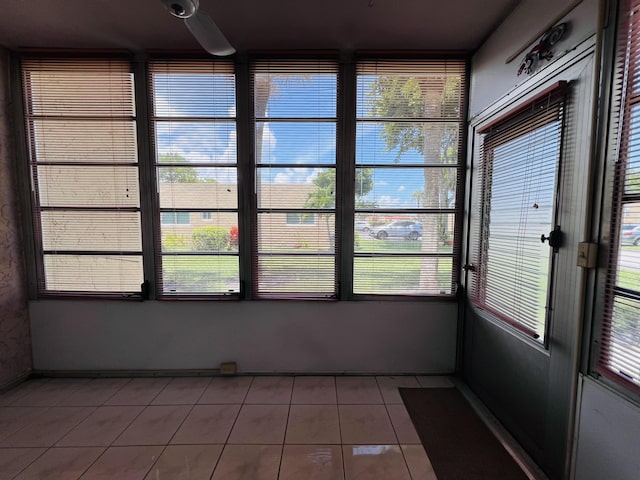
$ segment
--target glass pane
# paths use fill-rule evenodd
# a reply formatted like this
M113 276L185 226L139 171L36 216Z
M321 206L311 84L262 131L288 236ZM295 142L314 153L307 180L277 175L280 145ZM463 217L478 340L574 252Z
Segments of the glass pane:
M553 215L556 173L559 151L559 122L554 122L494 148L492 154L490 188L487 198L490 203L489 211L485 219L488 230L483 249L484 299L486 305L500 316L523 325L538 334L541 341L544 337L550 264L552 249L540 240L542 234L548 235L553 229Z
M433 208L438 209L455 209L455 202L457 178L457 169L453 167L439 168L380 168L356 168L356 209L366 208L385 209Z
M390 165L395 164L457 164L458 160L459 125L455 123L433 122L358 122L356 134L356 164L363 164Z
M139 190L138 167L106 166L39 166L37 170L38 192L41 206L78 207L139 207Z
M629 126L629 142L626 160L627 164L626 168L624 189L626 194L640 194L640 105L636 105L631 110Z
M448 76L444 71L436 72L413 73L409 72L398 73L393 67L385 72L383 68L376 74L359 75L357 81L357 118L457 118L461 115L460 100L463 94L463 76L459 73Z
M40 119L31 121L33 138L37 162L79 162L112 163L137 163L137 149L136 126L134 121L120 120L103 121L87 120L72 120L64 118L60 119Z
M361 214L356 217L355 226L355 254L366 253L412 253L416 254L425 253L452 253L455 218L454 214L433 214L405 215Z
M294 252L301 253L332 252L334 248L335 234L335 215L309 212L302 212L293 214L281 212L258 213L258 249L259 253L270 252Z
M204 71L198 73L190 72L180 72L178 65L173 73L156 73L152 75L154 99L154 112L156 117L235 117L235 76L230 73L215 73L215 65L212 63L200 66Z
M323 209L332 209L335 205L335 196L336 174L334 168L257 168L257 186L258 208L266 209L273 208L281 208L298 209L302 208Z
M190 256L181 256L162 255L162 277L164 293L188 293L192 294L199 293L239 293L239 265L237 256L210 256L206 255Z
M336 126L334 122L313 122L256 122L256 157L261 164L336 164Z
M427 295L448 294L452 293L452 257L437 258L431 257L408 257L400 256L394 257L372 256L367 258L359 257L354 258L354 294L372 294Z
M160 207L164 209L181 208L237 209L237 185L235 181L236 168L173 167L158 167Z
M100 211L88 212L66 211L44 211L41 215L43 249L48 250L63 250L136 252L142 249L141 241L140 214L136 212L120 212L116 211L108 212Z
M263 293L308 293L332 295L335 289L335 259L331 256L307 256L285 255L276 255L272 256L258 256L258 269L259 273L258 282L259 291Z
M140 292L143 280L143 273L142 256L123 256L111 255L107 256L89 255L44 255L45 284L46 290L53 291L121 292Z
M308 71L301 70L297 72L287 73L281 70L268 73L256 73L254 78L255 100L255 114L257 118L267 117L272 118L330 118L336 116L337 93L337 75L333 73L327 74L314 73L311 66ZM292 64L292 69L296 69L296 65ZM263 68L268 69L268 64Z
M156 121L155 126L155 131L158 156L157 160L158 164L167 163L228 163L235 164L237 160L237 139L235 122L225 121L210 121L204 122L182 121Z
M617 374L621 374L627 379L640 386L640 322L637 315L640 310L640 301L634 299L617 296L614 301L611 324L611 332L607 346L607 366Z
M238 219L237 212L161 212L161 239L163 252L221 252L238 251Z
M640 202L635 203L627 203L622 206L622 223L620 235L620 248L618 252L616 273L617 273L616 285L623 288L640 292Z

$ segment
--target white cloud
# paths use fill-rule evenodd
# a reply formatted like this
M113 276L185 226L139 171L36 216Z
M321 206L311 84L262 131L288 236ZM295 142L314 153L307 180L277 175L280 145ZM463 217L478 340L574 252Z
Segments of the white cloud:
M407 189L406 188L404 185L402 185L398 188L398 192L401 192Z
M379 180L374 183L375 186L387 186L388 184L389 183L383 180Z
M392 207L397 206L401 204L401 199L399 198L395 198L388 195L383 195L378 198L378 206L381 207Z

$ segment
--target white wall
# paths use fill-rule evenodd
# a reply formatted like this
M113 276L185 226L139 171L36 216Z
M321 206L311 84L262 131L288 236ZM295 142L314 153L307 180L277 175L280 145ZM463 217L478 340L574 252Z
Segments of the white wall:
M582 381L582 398L577 430L575 480L601 480L605 479L626 480L637 480L640 476L640 408L632 404L589 378L585 377Z
M525 82L530 77L525 74L517 75L521 61L539 39L538 34L569 7L576 0L523 0L510 16L489 38L473 58L471 69L472 70L469 113L472 118L503 97L507 97L515 87ZM537 72L539 73L570 50L595 34L598 4L598 0L584 0L578 6L559 21L570 22L570 27L563 39L553 47L554 57L551 61L541 61ZM526 45L526 49L507 65L506 60Z
M454 370L458 307L455 302L413 302L231 301L212 302L204 301L150 301L146 302L42 300L30 302L34 369L45 370L155 369L216 369L221 361L236 361L241 372L328 372L450 373Z

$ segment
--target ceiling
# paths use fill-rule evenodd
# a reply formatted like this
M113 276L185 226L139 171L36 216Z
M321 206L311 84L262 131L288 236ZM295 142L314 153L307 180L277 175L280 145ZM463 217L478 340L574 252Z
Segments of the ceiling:
M235 0L200 0L200 8L211 16L237 50L330 49L347 50L370 49L401 50L459 50L474 51L519 0ZM172 17L165 9L160 0L2 0L0 19L0 45L13 49L24 47L128 49L134 51L157 49L198 49L199 46L179 19Z

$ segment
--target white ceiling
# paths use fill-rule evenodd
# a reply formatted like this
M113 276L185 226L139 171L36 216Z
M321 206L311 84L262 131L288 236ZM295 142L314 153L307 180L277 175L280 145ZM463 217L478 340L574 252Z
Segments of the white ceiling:
M460 50L473 51L520 0L200 0L200 9L208 13L238 51L278 49L329 49L350 50L365 49ZM73 48L123 48L135 51L154 49L195 49L200 48L181 21L171 16L159 0L0 0L0 45L11 48L32 47Z

